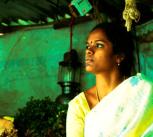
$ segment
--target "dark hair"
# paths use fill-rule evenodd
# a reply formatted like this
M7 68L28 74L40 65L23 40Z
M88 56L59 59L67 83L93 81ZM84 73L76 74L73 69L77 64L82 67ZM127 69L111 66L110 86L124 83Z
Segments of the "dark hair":
M134 40L131 33L129 32L127 32L126 28L117 23L111 22L110 23L106 22L105 23L101 23L95 26L91 31L91 32L97 29L99 29L103 30L107 37L110 42L112 43L113 49L114 54L123 54L125 57L123 61L121 63L119 67L120 69L121 74L124 76L128 76L132 75L133 72L134 74L135 69L134 65L135 61L134 52Z

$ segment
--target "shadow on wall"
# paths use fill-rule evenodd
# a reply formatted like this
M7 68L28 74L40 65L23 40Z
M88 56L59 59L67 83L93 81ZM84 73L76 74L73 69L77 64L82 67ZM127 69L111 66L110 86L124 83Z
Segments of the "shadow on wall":
M0 98L1 96L0 103L0 107L1 105L0 110L0 116L8 115L12 114L17 111L17 107L14 107L19 103L18 101L18 97L19 99L21 95L22 94L17 91L5 90L2 91L1 89L0 94ZM13 109L10 109L11 108Z

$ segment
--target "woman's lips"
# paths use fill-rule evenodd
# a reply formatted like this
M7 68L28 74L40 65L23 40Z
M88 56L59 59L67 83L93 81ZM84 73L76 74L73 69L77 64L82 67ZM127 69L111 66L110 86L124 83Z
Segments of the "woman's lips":
M93 59L91 58L86 58L85 63L87 65L91 65L93 63Z

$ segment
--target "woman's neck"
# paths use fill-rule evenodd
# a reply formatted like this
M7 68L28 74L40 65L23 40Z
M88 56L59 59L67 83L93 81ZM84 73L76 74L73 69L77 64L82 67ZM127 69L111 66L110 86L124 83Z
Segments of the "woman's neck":
M109 73L97 74L96 77L96 87L98 98L101 99L109 93L125 79L120 75L120 74L119 72L115 72L113 73Z

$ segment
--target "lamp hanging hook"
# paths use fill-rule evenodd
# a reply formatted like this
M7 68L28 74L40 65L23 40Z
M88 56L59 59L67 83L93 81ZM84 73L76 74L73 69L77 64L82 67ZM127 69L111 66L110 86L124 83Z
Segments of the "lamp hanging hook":
M70 52L72 49L72 43L73 45L72 41L73 35L73 30L74 18L75 17L71 16L70 25Z

